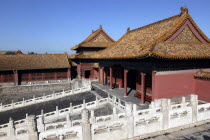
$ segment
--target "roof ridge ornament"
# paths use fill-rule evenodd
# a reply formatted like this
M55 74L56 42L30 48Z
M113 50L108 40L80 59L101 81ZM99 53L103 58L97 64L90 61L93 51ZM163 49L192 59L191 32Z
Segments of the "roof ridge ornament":
M182 7L180 8L181 10L181 14L187 13L188 15L188 10L187 6Z
M128 27L127 30L128 33L130 31L130 27Z
M92 30L92 34L94 31L95 30Z
M100 25L100 29L102 29L102 25Z

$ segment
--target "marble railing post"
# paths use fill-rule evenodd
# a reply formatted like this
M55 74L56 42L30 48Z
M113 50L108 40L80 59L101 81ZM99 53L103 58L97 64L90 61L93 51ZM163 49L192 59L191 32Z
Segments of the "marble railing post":
M56 107L56 117L60 116L59 115L59 110L57 105Z
M73 125L72 124L70 117L70 114L68 112L66 115L67 128L69 128Z
M135 117L137 113L137 105L135 104L133 104L133 116Z
M113 107L113 118L114 120L118 119L117 111L116 107Z
M83 101L83 108L86 108L86 103L84 98Z
M91 140L92 139L91 136L91 126L89 120L89 111L87 109L83 109L82 112L82 139L85 140Z
M38 133L36 127L37 129L37 125L35 119L35 115L30 115L32 116L28 116L27 119L28 133L28 140L38 140Z
M91 124L95 123L96 120L95 119L94 110L91 110L91 114L90 121Z
M8 136L10 140L15 140L15 134L14 121L10 118L8 125L8 129L7 136Z
M184 96L182 98L182 107L185 108L186 106L186 100Z
M73 107L71 102L70 104L70 110L69 108L71 114L72 112L73 114Z
M190 96L190 102L192 109L192 122L195 123L197 122L198 108L198 96L193 94L191 95Z
M36 103L36 98L34 94L33 97L33 102Z
M43 113L39 118L39 130L40 132L44 132L45 130L44 118Z
M133 138L134 136L134 118L132 108L133 108L133 104L131 103L126 103L125 107L126 109L126 122L127 120L126 125L126 130L127 134L126 138Z
M11 105L13 109L14 107L14 102L13 99L11 104L13 105Z
M96 98L96 108L99 104L99 101L97 95Z
M163 117L163 122L162 126L163 124L162 129L165 130L169 128L169 115L170 105L170 101L169 100L171 99L162 99L161 101L161 105Z

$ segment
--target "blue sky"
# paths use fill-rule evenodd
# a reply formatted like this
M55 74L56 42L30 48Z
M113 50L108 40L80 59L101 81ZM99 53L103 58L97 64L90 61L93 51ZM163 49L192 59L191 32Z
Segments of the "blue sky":
M69 49L82 41L94 30L98 29L101 23L105 30L114 40L118 40L126 31L127 27L133 29L180 13L180 7L187 5L189 12L197 24L206 35L210 38L210 0L0 0L0 50L20 50L25 53L31 52L32 51L38 53L62 53L66 52L69 54L75 53Z

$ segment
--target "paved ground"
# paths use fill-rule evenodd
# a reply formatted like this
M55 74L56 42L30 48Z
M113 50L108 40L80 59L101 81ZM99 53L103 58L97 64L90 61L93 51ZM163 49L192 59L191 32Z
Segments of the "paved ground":
M157 136L144 139L145 140L210 140L210 123L206 123L208 124L201 125L196 127L188 128L182 130L169 133L165 133L167 134ZM135 140L140 140L140 138L134 138L136 139L132 139Z
M83 92L85 93L74 94L76 95L71 95L67 97L61 98L54 100L37 104L32 105L7 111L3 112L0 112L0 124L8 123L10 116L13 120L17 120L24 119L26 115L27 112L29 116L30 115L39 115L41 114L41 110L43 109L45 113L53 111L55 111L57 105L59 109L61 109L66 108L70 106L70 103L72 103L72 105L76 105L81 104L83 103L83 99L85 99L86 102L90 102L95 100L96 96L93 94L89 92Z
M150 103L148 102L147 102L144 104L140 104L141 100L141 99L134 96L134 95L136 92L136 91L129 88L128 87L128 92L129 92L128 96L124 96L124 90L123 88L119 88L109 89L109 85L104 85L104 86L100 84L96 83L91 84L93 85L93 89L94 87L99 89L107 93L109 93L117 97L122 100L127 102L131 102L138 105L141 108L139 109L144 109L148 108ZM98 91L96 92L100 94L100 92ZM101 96L103 96L102 94Z
M63 89L59 88L61 89L54 90L50 90L36 91L31 92L15 93L15 92L11 94L3 93L0 95L0 103L3 103L3 105L8 104L9 104L13 101L12 100L15 102L22 101L24 97L25 100L33 98L34 94L36 96L34 97L39 97L45 95L53 94L53 91L56 93L63 91ZM69 90L72 88L68 87L70 88L65 88L65 90Z

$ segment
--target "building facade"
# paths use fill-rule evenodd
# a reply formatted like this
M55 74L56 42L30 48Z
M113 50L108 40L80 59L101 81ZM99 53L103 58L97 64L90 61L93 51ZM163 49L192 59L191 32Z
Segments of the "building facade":
M97 73L98 69L98 65L97 62L91 63L93 62L87 63L81 63L81 61L78 61L77 58L83 57L87 55L90 55L94 53L102 50L108 47L114 43L114 41L103 29L101 25L100 28L98 30L94 31L83 41L71 49L76 51L76 54L69 56L70 61L76 62L77 64L77 68L75 69L77 72L78 78L96 78L98 77ZM72 69L74 69L73 67Z
M69 79L71 78L71 74L70 67L68 60L67 55L63 54L40 54L28 55L22 54L24 55L19 54L21 55L1 55L0 58L0 84L3 85L17 85L26 84L30 82L37 81L35 82L41 81L60 80Z
M146 100L151 101L156 99L187 95L192 93L201 94L196 89L194 76L199 69L206 69L210 68L210 41L206 35L202 32L193 20L189 13L187 8L182 7L180 14L168 18L133 30L128 29L126 33L117 41L109 47L97 53L85 56L81 56L77 59L83 63L87 63L98 60L99 64L98 76L99 74L98 82L104 85L109 83L110 89L117 88L124 88L124 96L129 95L128 87L132 90L136 90L136 96L141 98L142 105Z

